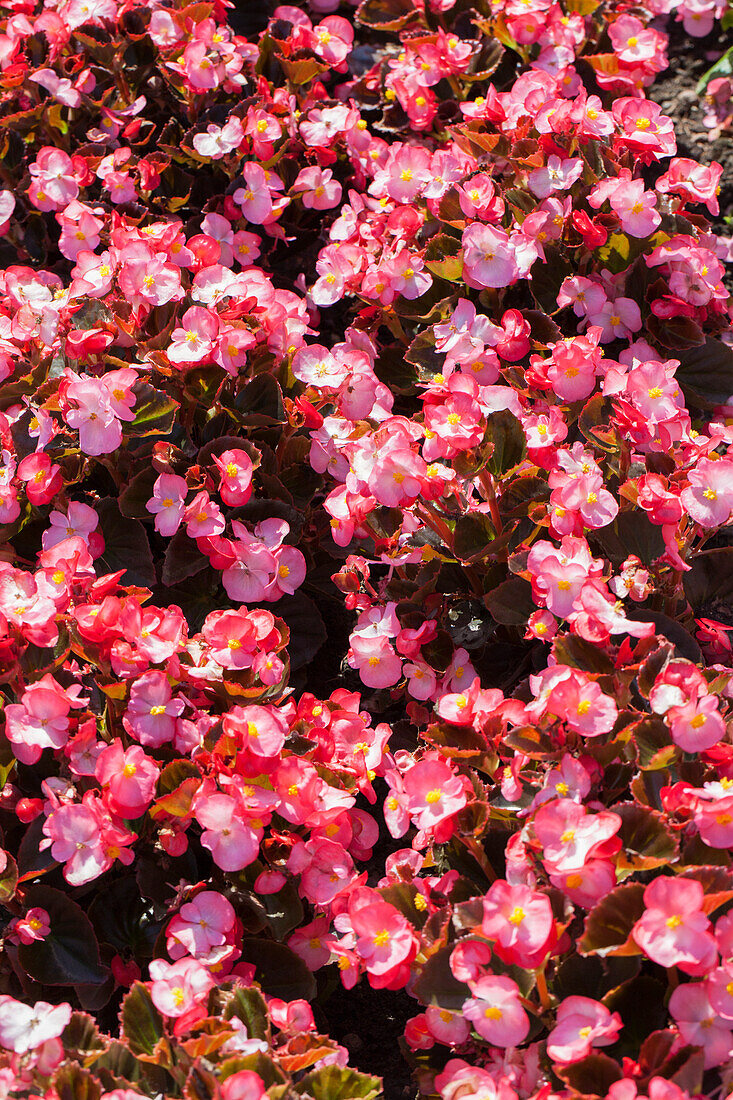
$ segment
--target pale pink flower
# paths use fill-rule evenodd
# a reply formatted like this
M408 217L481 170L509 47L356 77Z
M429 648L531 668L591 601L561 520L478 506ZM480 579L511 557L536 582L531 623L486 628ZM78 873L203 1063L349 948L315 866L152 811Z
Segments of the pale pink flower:
M471 1022L476 1032L490 1044L501 1047L513 1047L521 1043L527 1036L529 1029L529 1019L521 1004L519 988L511 978L501 976L487 975L470 984L472 997L464 1003L462 1010L463 1016Z

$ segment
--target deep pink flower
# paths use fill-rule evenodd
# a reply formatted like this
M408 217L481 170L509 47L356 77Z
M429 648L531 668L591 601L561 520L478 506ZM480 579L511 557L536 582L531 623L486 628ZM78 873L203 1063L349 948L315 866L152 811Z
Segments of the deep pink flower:
M491 886L483 901L482 931L490 940L494 940L496 953L506 962L530 969L538 966L554 943L554 922L551 905L547 896L526 886L510 884L502 880L496 880Z
M578 1061L586 1057L593 1047L601 1047L614 1043L622 1027L621 1018L617 1012L612 1013L599 1002L585 996L569 996L562 1001L558 1009L555 1026L547 1037L547 1052L554 1062L565 1065Z
M633 927L632 935L637 944L651 960L664 967L677 966L686 973L696 976L705 974L714 964L717 956L715 941L710 931L710 922L702 909L704 890L700 881L678 877L658 876L644 890L645 912Z

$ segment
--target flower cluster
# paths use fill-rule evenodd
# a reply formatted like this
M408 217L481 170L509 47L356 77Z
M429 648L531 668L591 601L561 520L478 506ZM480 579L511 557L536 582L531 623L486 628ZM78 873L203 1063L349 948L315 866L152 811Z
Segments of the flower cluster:
M722 168L678 155L673 122L646 93L667 63L667 15L701 37L723 13L717 0L602 5L576 0L364 0L358 7L332 0L275 6L268 23L223 1L10 0L0 9L1 179L0 202L0 694L0 898L7 911L0 1021L0 1093L56 1100L168 1095L246 1100L288 1095L373 1100L380 1082L348 1068L345 1048L316 1033L310 1001L331 1005L360 982L416 1001L403 1040L422 1095L513 1100L718 1097L733 1088L733 749L733 619L733 338L725 270L732 244L714 231Z

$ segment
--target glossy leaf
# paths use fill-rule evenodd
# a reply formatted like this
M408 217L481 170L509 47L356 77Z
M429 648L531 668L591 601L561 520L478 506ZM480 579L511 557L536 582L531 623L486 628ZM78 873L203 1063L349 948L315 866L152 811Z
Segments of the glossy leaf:
M153 1055L157 1045L164 1035L163 1018L154 1005L149 991L143 983L135 982L123 1000L121 1016L122 1033L133 1054Z
M42 908L48 911L50 930L46 938L18 947L18 957L23 967L31 977L43 984L65 986L83 983L97 985L107 980L108 971L100 962L99 948L92 924L80 906L61 890L43 885L28 886L23 893L27 908Z
M631 939L631 932L634 925L644 912L643 894L644 888L643 884L635 882L618 886L612 890L591 909L585 920L584 933L578 944L581 954L616 955L629 955L641 954L640 950Z

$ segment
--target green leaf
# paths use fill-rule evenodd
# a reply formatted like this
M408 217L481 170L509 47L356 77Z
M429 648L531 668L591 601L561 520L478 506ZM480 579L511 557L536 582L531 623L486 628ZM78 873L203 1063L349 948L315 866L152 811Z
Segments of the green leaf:
M555 1072L568 1086L572 1091L583 1097L606 1097L612 1084L621 1079L622 1073L618 1063L607 1055L600 1052L593 1052L581 1060L565 1067L555 1067Z
M146 505L153 495L153 488L159 472L149 463L144 469L134 476L120 495L118 501L121 514L127 518L144 519L152 519L151 513L147 511Z
M595 250L595 255L600 263L615 274L625 271L650 245L648 238L632 238L621 232L610 233L606 244Z
M486 465L495 475L503 475L518 465L523 459L526 449L526 437L520 422L508 409L489 414L487 422L486 438L494 446Z
M185 780L189 778L201 779L201 773L196 764L187 759L179 759L170 762L162 770L159 776L156 789L156 796L159 797L176 791Z
M453 547L456 557L460 560L466 562L481 557L490 549L490 545L496 536L495 530L488 516L478 513L469 513L458 518L454 530L454 540Z
M166 549L161 572L161 578L163 585L170 586L178 584L202 572L208 566L208 559L201 553L195 541L188 537L184 529L180 528L169 541Z
M300 998L310 1000L316 995L316 983L313 974L302 959L284 944L253 937L244 937L241 946L243 960L256 966L255 978L265 993L288 1001Z
M383 899L395 907L417 928L422 928L428 916L426 905L420 910L415 903L418 896L424 901L424 897L412 883L397 883L379 890Z
M708 336L703 344L674 352L680 363L675 376L689 402L701 409L708 410L726 403L733 394L733 349L723 342Z
M25 903L28 908L41 907L49 913L50 932L44 939L18 947L19 961L30 976L45 985L59 985L66 986L80 984L99 985L107 979L109 971L100 964L99 949L92 924L79 905L59 889L36 884L25 889Z
M647 331L652 338L673 354L675 358L681 359L684 352L700 350L704 345L705 338L701 328L695 321L688 317L680 316L669 318L661 318L651 313L646 320ZM710 406L702 405L703 409Z
M592 674L613 674L614 668L613 660L598 646L576 635L564 634L557 637L553 642L552 652L558 663L581 669Z
M425 265L430 272L436 276L451 282L456 282L462 280L463 268L463 257L460 240L446 234L439 234L429 240L425 253Z
M382 1095L382 1082L380 1078L362 1073L350 1068L333 1065L327 1065L309 1073L293 1088L296 1093L310 1097L314 1100L374 1100Z
M175 422L179 403L165 393L156 389L146 382L139 381L133 386L133 391L137 398L134 408L135 418L131 423L124 425L124 432L138 436L156 435L169 435Z
M184 1086L184 1096L189 1100L214 1100L221 1095L215 1075L203 1065L201 1059L196 1059L189 1073Z
M730 607L733 600L733 547L725 547L704 551L696 555L691 562L691 569L682 576L685 594L696 615L717 619L719 611L723 613L723 621L728 621L725 617L726 610L730 615Z
M651 1078L660 1077L673 1082L691 1095L696 1095L702 1092L702 1083L704 1067L704 1053L701 1048L689 1045L678 1047L679 1037L676 1031L668 1030L661 1030L652 1033L642 1044L638 1060L641 1072L638 1082L640 1088L646 1089Z
M224 1019L228 1020L235 1016L245 1024L248 1037L258 1039L266 1039L269 1033L269 1027L266 1003L261 993L253 988L244 988L238 985L227 1000L223 1011Z
M259 895L257 899L264 912L265 918L272 934L278 940L282 940L303 921L304 912L302 902L295 881L290 878L281 889L273 894Z
M121 1021L122 1035L126 1040L130 1050L134 1054L152 1055L158 1043L164 1034L163 1018L154 1005L149 991L142 982L135 982L123 1001L120 1019Z
M643 893L645 888L642 883L632 883L619 886L610 891L588 914L585 921L584 933L578 944L581 954L616 955L641 954L640 950L630 939L631 930L644 911Z
M290 630L290 642L288 647L291 669L295 670L309 664L327 640L327 631L321 615L314 601L299 590L292 595L282 597L277 604L277 613L285 622Z
M356 12L356 20L363 25L379 30L388 31L399 30L415 17L416 13L412 0L363 0Z
M245 416L245 423L251 426L270 426L284 422L286 418L280 387L273 376L267 373L258 375L250 382L240 389L234 403L236 409Z
M404 361L419 368L421 378L430 379L443 370L444 355L436 351L434 330L431 328L418 334L403 355ZM414 385L415 377L415 372L411 372L410 376L412 385ZM378 360L375 370L379 377L378 370L379 364ZM403 367L401 373L407 375L406 368Z
M443 1009L454 1011L459 1011L471 994L469 987L455 978L450 967L450 959L454 946L450 944L440 948L429 957L412 988L412 992L424 1005L436 1005Z
M107 1046L106 1040L102 1038L94 1018L85 1012L74 1012L69 1023L61 1036L64 1049L68 1056L81 1060L94 1052L103 1052Z
M655 1030L663 1027L667 1018L665 1003L666 985L651 976L645 975L637 975L614 989L602 1001L611 1012L618 1012L623 1021L623 1028L618 1041L614 1048L614 1053L633 1057L639 1049L641 1043Z
M589 541L596 543L601 547L603 554L615 564L621 564L629 555L634 554L647 566L664 554L665 548L660 526L651 523L647 515L640 509L636 508L628 511L620 512L612 523L603 528L593 531Z
M105 539L105 550L99 561L109 573L124 569L123 583L130 585L150 586L155 584L156 576L151 550L145 528L138 520L123 517L117 502L113 497L105 497L95 506L99 516L99 524Z
M647 608L640 608L636 611L631 611L630 617L642 622L650 622L654 624L657 634L668 640L674 647L674 656L678 658L684 658L696 664L703 661L701 650L695 638L676 620L658 611L654 611Z
M620 861L619 866L641 870L645 870L665 865L674 860L677 854L677 842L667 830L663 816L652 809L635 803L614 804L613 809L623 820L619 833L625 854L619 857Z
M262 1080L267 1089L286 1083L286 1078L280 1067L276 1065L272 1058L261 1051L257 1051L249 1055L238 1056L227 1059L219 1064L219 1078L221 1082L236 1073L246 1070L256 1073Z
M501 486L501 496L499 502L500 515L504 518L517 518L528 514L533 504L548 501L550 493L550 489L546 479L532 475L528 476L519 476Z
M55 1073L53 1079L53 1085L59 1100L99 1100L101 1093L101 1087L99 1082L90 1072L73 1062L66 1062Z
M19 874L16 862L12 855L5 853L7 862L5 867L0 876L0 904L5 905L11 900L15 893L18 882Z
M558 750L558 746L550 735L530 725L512 728L502 740L506 746L533 759L543 760L548 756L554 755Z
M562 252L555 246L544 247L545 259L536 261L532 268L530 282L530 290L535 301L541 310L550 315L558 312L557 297L561 285L566 277L575 273Z
M639 765L643 770L658 770L668 766L678 754L677 748L672 741L668 726L660 717L650 715L642 719L634 730L633 739L636 746Z
M532 595L532 590L529 582L518 576L512 576L484 596L484 601L494 619L499 623L506 625L522 626L526 623L529 617L536 608Z
M702 865L685 871L681 877L698 881L703 885L704 895L702 911L709 915L728 902L733 898L733 873L727 868L714 865Z
M88 913L100 941L106 943L118 953L131 953L138 962L151 959L156 939L163 923L154 919L152 904L141 897L138 887L133 878L123 877L103 886L95 895Z

